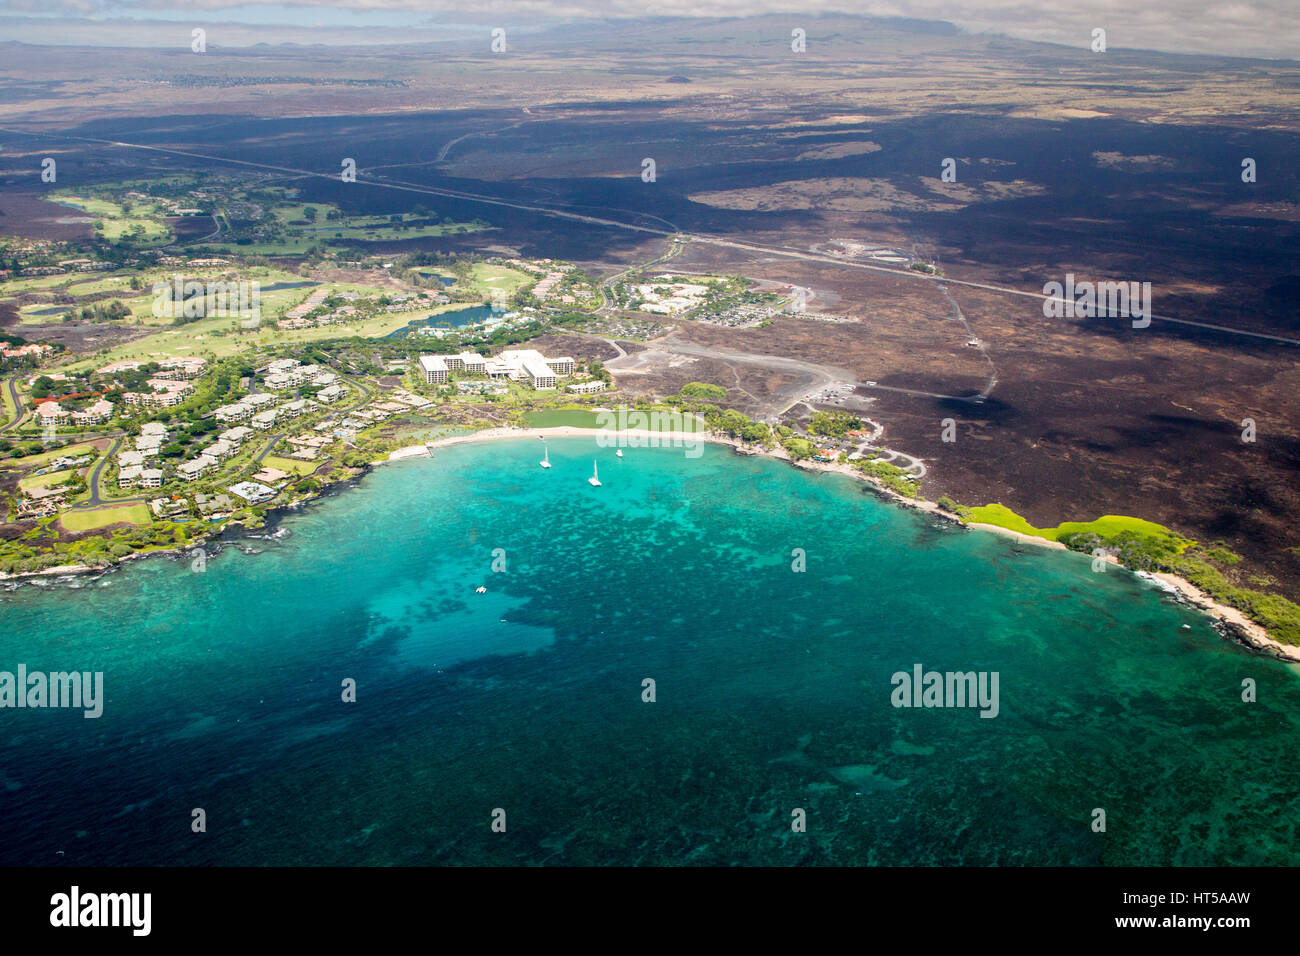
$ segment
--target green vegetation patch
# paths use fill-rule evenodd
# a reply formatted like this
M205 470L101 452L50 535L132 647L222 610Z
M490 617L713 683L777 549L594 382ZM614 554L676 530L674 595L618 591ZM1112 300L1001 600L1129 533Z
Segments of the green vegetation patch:
M94 442L84 442L5 461L3 465L26 468L31 467L38 467L59 457L77 457L88 454L98 455L100 450L98 444Z
M864 458L853 462L855 467L878 480L887 488L907 498L916 498L920 491L920 484L903 469L889 463Z
M1198 549L1196 543L1159 524L1127 516L1107 515L1090 522L1065 522L1055 528L1037 529L1020 516L999 503L969 509L965 515L968 521L994 525L1063 543L1070 549L1087 553L1098 547L1112 550L1124 566L1134 569L1171 572L1189 581L1220 603L1237 608L1268 631L1273 638L1287 644L1300 645L1300 607L1283 596L1241 587L1228 580L1219 566L1232 567L1240 562L1241 558L1221 545Z
M310 474L315 471L321 462L308 462L274 456L269 456L263 461L263 465L300 476Z
M686 397L696 399L719 400L725 399L728 391L724 386L701 382L690 382L682 386L680 394Z
M1236 586L1227 580L1221 571L1206 560L1206 554L1182 556L1171 563L1170 570L1184 578L1221 603L1235 607L1266 629L1271 637L1285 644L1300 645L1300 606L1279 595L1266 593ZM1237 560L1226 563L1234 564L1240 560L1235 554L1231 556ZM1212 548L1207 554L1225 549Z
M835 411L831 412L817 411L812 416L807 430L814 434L830 437L842 438L850 431L863 429L863 423L860 418L848 412Z
M3 411L2 422L7 424L16 418L16 410L13 403L8 386L4 381L0 381L0 407Z
M782 446L796 459L809 458L816 450L816 446L811 442L806 439L797 437L791 437L786 439L782 442Z
M1166 551L1173 555L1180 554L1195 543L1163 526L1143 519L1117 515L1105 515L1092 521L1082 522L1065 522L1054 528L1036 528L1020 515L998 503L966 509L967 521L992 525L1072 546L1074 542L1090 536L1098 540L1097 546L1107 546L1108 542L1134 540L1142 542L1151 548Z
M150 524L151 518L148 508L141 503L91 510L69 511L60 515L60 523L68 532L84 532L124 523L142 526Z
M1010 509L998 503L969 508L966 515L968 522L987 524L1050 540L1056 540L1053 531L1039 529L1033 526L1025 519Z
M65 470L27 477L20 479L19 486L22 490L31 490L37 488L49 488L60 484L81 473L82 469L78 468Z

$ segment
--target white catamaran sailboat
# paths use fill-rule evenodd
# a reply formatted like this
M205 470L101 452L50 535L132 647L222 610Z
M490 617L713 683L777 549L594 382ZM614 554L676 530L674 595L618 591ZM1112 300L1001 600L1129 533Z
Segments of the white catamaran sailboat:
M545 449L544 459L539 463L542 468L550 468L551 464L549 461L549 446Z
M595 460L593 462L593 476L588 479L590 485L596 487L602 486L598 477L598 473Z

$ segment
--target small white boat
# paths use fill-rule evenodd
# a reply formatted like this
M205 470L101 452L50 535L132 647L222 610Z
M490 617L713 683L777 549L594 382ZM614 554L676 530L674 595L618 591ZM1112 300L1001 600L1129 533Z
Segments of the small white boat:
M598 473L595 460L593 462L593 476L588 479L589 484L595 487L600 487L601 483L598 477Z
M616 450L616 457L621 458L623 457L623 451L621 448Z
M542 468L551 468L551 464L549 461L549 445L545 452L544 459L539 463Z

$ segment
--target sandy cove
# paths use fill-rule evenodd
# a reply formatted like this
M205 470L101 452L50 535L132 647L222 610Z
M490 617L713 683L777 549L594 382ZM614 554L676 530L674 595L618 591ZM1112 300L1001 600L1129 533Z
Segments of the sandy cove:
M731 437L708 432L658 432L642 429L629 429L615 433L624 439L645 440L647 447L652 439L661 444L706 442L725 445L742 454L761 455L783 461L803 470L833 473L870 484L881 495L907 508L933 515L968 528L991 532L1025 544L1069 552L1064 544L994 525L963 521L934 502L908 498L883 485L872 477L845 463L793 459L784 448L764 449ZM1271 638L1265 629L1237 609L1218 602L1187 580L1170 573L1159 573L1154 576L1178 591L1183 600L1214 618L1230 637L1245 645L1283 660L1300 663L1300 647L1284 644ZM528 437L592 437L596 429L571 426L558 426L549 428L496 427L464 435L434 440L416 448L434 449L458 444Z
M881 484L872 477L847 464L793 459L784 448L764 449L727 436L706 432L658 432L645 429L629 429L616 433L623 439L651 442L688 445L701 442L725 445L743 455L761 455L783 461L802 470L833 473L870 484L880 495L910 509L927 513L956 524L1001 535L1029 545L1068 551L1063 544L994 525L962 522L960 518L928 500L907 498ZM1176 589L1186 602L1215 618L1227 635L1243 644L1286 661L1300 663L1300 647L1283 644L1271 638L1266 630L1237 609L1218 603L1190 582L1174 574L1158 573L1155 577ZM593 437L596 429L571 426L557 426L546 428L498 427L440 439L394 451L389 457L372 464L381 464L417 454L423 458L437 448L469 443L532 437ZM0 572L0 582L26 578L79 574L107 569L83 565L68 565L10 575ZM126 556L116 563L153 554L180 553L176 548Z

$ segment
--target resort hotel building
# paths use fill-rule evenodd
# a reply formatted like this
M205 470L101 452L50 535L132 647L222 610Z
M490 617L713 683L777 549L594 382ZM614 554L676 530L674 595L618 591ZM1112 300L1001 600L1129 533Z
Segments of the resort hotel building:
M426 382L430 384L447 383L449 371L463 371L470 374L486 375L490 379L506 378L512 381L524 381L534 389L547 390L557 388L557 377L570 375L575 369L575 361L570 357L547 358L535 350L507 350L493 358L485 358L473 352L463 352L457 355L423 355L419 357L419 365Z

